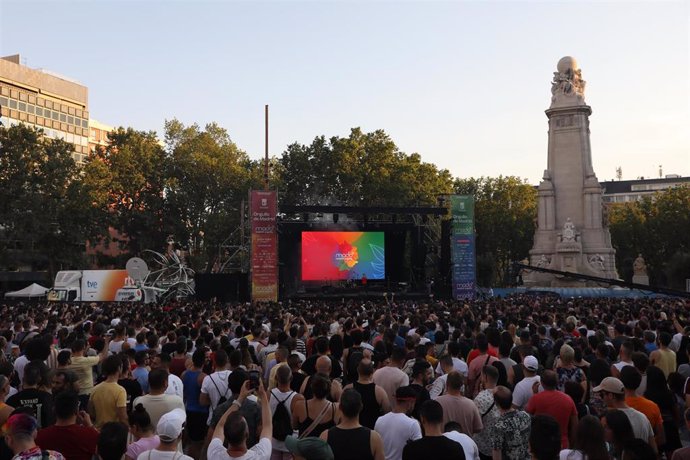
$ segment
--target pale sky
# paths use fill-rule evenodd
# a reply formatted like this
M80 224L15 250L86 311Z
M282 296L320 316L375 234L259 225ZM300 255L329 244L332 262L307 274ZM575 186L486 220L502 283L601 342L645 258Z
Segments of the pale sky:
M550 104L550 83L557 61L566 54L577 58L587 85L585 99L594 111L590 119L593 163L599 180L614 179L616 166L621 166L624 178L657 177L660 164L664 174L690 175L690 1L592 2L277 1L62 1L0 0L0 55L20 53L30 68L45 68L77 80L89 87L91 117L104 123L157 131L161 137L164 119L175 117L186 123L215 121L228 130L233 140L254 159L263 156L263 104L270 104L270 154L279 156L290 142L310 143L316 135L345 135L357 125L366 131L384 129L404 153L415 153L460 177L516 175L537 183L546 166L547 120L544 112Z

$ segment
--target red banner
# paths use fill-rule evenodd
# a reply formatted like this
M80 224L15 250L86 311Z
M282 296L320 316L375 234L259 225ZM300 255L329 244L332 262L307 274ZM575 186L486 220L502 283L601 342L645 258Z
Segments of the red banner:
M273 191L261 191L251 190L250 196L251 252L251 289L252 301L278 301L278 259L276 226L277 204L277 193Z

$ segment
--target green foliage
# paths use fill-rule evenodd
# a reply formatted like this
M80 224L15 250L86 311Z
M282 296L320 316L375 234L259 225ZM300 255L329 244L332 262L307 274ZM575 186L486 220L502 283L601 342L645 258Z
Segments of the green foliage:
M120 248L132 254L137 254L143 249L163 247L166 233L164 227L164 189L166 181L165 171L168 159L154 132L137 131L130 128L120 128L109 134L109 141L108 145L95 151L85 166L85 174L97 200L98 207L105 204L108 214L107 222L120 233L118 241Z
M102 216L93 204L97 197L82 176L72 157L72 146L66 142L44 138L41 132L23 125L0 129L0 265L13 270L21 266L37 269L47 269L53 273L59 268L75 266L82 262L85 240L99 237L107 228L101 220Z
M439 170L435 165L422 162L420 155L401 152L387 134L380 129L371 133L364 133L358 128L353 128L348 138L334 136L328 140L323 136L317 137L310 145L294 144L289 146L280 159L283 174L282 179L281 200L286 203L299 205L316 204L333 204L371 206L384 205L395 206L435 204L437 195L450 193L453 179L447 170Z
M535 188L522 179L510 176L500 176L496 178L484 178L456 179L454 186L455 194L475 195L475 219L477 262L477 275L479 284L485 286L501 286L506 284L510 265L514 261L526 258L532 246L537 212L537 192Z
M632 278L632 263L638 254L642 254L647 265L651 283L678 289L684 289L684 279L690 277L689 268L685 263L690 255L690 187L682 186L658 192L651 196L645 196L641 201L609 205L609 226L613 245L616 250L616 259L619 275L629 282Z

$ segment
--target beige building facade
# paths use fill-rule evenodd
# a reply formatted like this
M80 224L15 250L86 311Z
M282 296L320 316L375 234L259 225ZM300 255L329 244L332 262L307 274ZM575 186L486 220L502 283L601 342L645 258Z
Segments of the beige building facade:
M33 69L21 64L20 55L13 55L0 58L0 121L7 127L22 123L42 129L46 137L62 139L74 145L73 157L79 164L84 161L89 152L89 121L88 88L80 83L41 69Z

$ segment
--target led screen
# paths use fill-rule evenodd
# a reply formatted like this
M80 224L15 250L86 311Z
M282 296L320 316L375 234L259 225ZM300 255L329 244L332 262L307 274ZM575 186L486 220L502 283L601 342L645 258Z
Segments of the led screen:
M302 281L322 281L354 279L359 281L364 275L368 279L385 279L384 232L325 232L302 232Z

